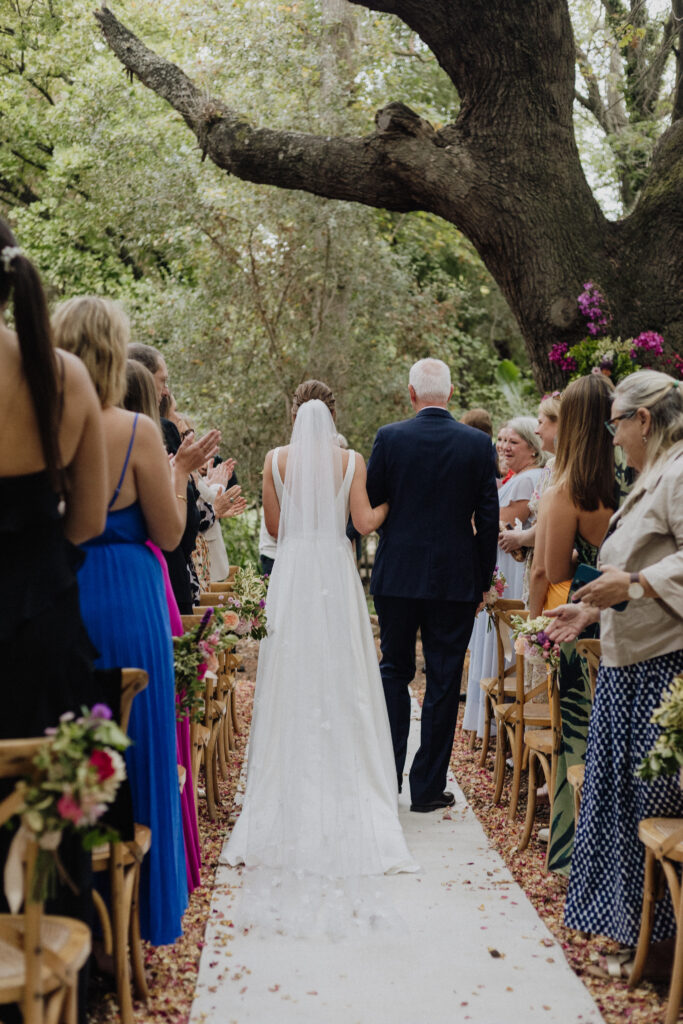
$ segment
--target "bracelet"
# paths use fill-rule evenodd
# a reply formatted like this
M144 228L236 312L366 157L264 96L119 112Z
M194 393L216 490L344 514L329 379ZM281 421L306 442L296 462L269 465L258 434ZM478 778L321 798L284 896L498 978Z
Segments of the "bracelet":
M187 498L186 495L185 495L178 493L177 492L176 497L183 501L187 502Z

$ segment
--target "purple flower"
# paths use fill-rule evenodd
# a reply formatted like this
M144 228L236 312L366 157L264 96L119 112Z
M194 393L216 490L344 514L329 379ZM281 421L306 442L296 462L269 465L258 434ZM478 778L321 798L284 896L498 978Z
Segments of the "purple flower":
M576 300L580 311L586 319L589 334L594 337L607 332L611 318L605 307L605 299L599 288L591 281L586 281L583 286L583 291Z
M261 599L259 602L259 607L263 609L264 607L265 609L265 600Z
M548 356L549 361L558 364L561 370L565 372L574 372L578 367L574 357L567 354L568 350L568 343L564 342L558 342L551 347Z
M91 710L91 718L95 718L109 720L113 717L111 709L105 703L96 703Z

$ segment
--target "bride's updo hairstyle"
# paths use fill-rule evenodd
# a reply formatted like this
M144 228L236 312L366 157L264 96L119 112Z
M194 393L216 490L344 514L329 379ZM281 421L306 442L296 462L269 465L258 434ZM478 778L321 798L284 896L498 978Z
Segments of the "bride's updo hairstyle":
M315 400L320 400L326 405L333 417L335 414L335 399L332 390L323 382L314 379L310 379L300 384L295 391L292 402L292 420L295 420L299 408L308 401Z

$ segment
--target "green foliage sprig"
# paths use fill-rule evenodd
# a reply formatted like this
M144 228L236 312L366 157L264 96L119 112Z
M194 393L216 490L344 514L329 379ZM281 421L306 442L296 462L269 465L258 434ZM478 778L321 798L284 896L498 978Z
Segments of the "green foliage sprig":
M663 776L675 774L683 767L683 672L674 678L662 697L661 703L653 712L651 722L660 726L661 730L653 748L643 759L636 772L640 778L647 781Z

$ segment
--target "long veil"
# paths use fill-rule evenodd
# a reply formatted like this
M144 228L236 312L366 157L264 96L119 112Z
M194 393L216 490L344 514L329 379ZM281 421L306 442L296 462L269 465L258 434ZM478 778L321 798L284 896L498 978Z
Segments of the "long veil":
M301 405L294 425L283 485L277 552L267 600L268 636L261 644L248 758L248 779L243 809L227 848L228 863L246 863L238 923L299 934L343 934L362 920L374 924L388 915L376 903L377 882L366 877L399 870L414 870L398 821L396 779L386 711L364 596L345 532L348 484L332 418L324 403L314 400Z

